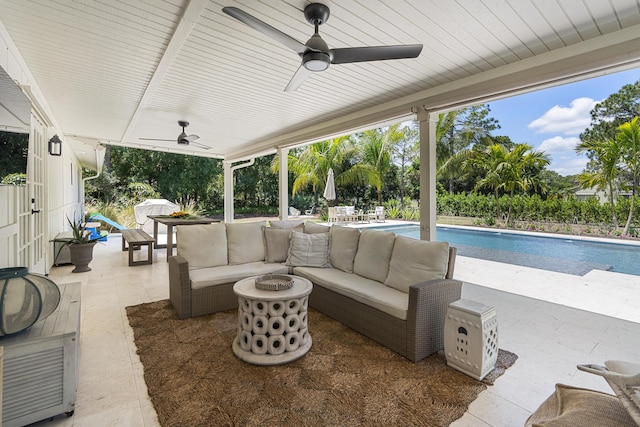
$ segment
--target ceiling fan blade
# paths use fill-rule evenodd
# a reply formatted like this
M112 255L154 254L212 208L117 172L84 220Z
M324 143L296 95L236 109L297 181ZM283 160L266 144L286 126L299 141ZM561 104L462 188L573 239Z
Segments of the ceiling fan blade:
M379 46L367 47L345 48L331 49L329 53L332 59L330 63L337 64L350 63L372 61L397 59L415 58L421 54L423 46L420 44L414 44L410 45Z
M200 138L198 135L193 134L191 135L186 136L182 139L184 139L190 143Z
M286 87L284 92L296 91L312 72L307 69L301 65L296 72Z
M188 145L193 145L195 147L201 148L205 150L209 150L212 148L207 145L201 144L198 142L192 142Z
M171 142L175 142L175 139L167 139L149 138L144 138L140 137L139 140L156 141Z
M307 49L305 45L292 37L286 34L264 22L241 10L235 7L223 7L222 11L232 17L240 21L258 31L283 44L299 54L303 53Z

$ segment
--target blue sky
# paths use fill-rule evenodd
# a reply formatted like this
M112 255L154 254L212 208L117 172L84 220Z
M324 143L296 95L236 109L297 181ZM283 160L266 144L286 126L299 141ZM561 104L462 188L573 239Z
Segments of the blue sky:
M587 161L586 157L575 153L574 148L579 141L579 135L590 123L590 111L596 104L619 90L623 86L640 80L640 69L635 69L531 93L489 103L491 110L491 116L498 120L502 128L493 132L494 135L507 135L516 143L527 143L539 150L545 151L551 158L550 169L564 176L577 174L582 171Z

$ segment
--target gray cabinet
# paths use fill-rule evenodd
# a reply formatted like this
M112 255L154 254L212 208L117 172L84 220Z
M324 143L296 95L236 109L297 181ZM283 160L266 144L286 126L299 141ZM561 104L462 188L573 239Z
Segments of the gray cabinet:
M78 367L78 350L80 326L80 283L60 284L61 298L59 306L49 317L34 324L31 328L14 336L0 339L0 345L4 347L4 358L2 378L2 426L8 427L25 425L64 413L72 415L75 407Z

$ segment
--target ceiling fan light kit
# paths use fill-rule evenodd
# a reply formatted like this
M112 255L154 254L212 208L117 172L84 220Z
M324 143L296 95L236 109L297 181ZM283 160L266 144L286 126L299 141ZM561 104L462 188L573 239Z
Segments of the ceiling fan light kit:
M330 64L339 64L386 60L415 58L419 56L423 46L419 44L391 46L383 46L330 49L319 33L319 26L327 22L330 16L329 6L319 3L311 3L305 7L304 12L305 19L314 26L314 33L308 41L304 44L299 41L236 7L223 7L222 11L230 16L277 41L290 48L301 57L302 63L285 89L285 91L295 91L310 74L305 71L318 72L326 70Z
M324 71L329 67L330 63L330 58L328 54L321 52L308 52L303 55L303 65L307 70L315 72Z

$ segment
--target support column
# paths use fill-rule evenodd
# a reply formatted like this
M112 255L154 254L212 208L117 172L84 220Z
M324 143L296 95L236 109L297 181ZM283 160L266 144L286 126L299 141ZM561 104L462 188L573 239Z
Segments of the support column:
M254 164L255 158L252 159L244 163L237 164L233 166L231 161L223 161L224 175L224 221L227 223L232 223L234 219L234 188L233 173L235 170L250 166Z
M420 133L420 240L436 241L436 135L436 121L437 115L421 108L417 114L417 119L419 123Z
M223 165L224 193L224 222L229 223L233 223L234 213L234 205L233 201L234 197L233 173L231 169L232 163L227 161L223 161Z
M288 194L288 158L289 148L278 148L277 153L279 161L279 216L280 220L287 220L288 216L288 207L289 203Z

